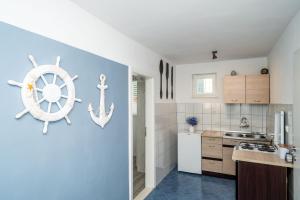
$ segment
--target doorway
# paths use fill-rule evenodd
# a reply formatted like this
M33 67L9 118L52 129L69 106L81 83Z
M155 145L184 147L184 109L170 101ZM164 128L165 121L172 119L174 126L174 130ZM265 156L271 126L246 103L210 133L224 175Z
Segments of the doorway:
M145 187L145 147L146 127L146 123L145 119L146 115L145 92L145 77L138 75L134 75L132 78L132 118L133 126L132 124L133 136L133 175L133 197L135 198Z
M131 92L132 96L131 101L132 124L131 139L131 152L130 156L131 164L131 168L130 166L132 176L131 180L132 195L133 199L137 200L144 199L152 190L155 186L155 138L154 129L155 131L154 122L155 118L154 113L154 81L152 77L147 77L134 73L133 73L131 85Z

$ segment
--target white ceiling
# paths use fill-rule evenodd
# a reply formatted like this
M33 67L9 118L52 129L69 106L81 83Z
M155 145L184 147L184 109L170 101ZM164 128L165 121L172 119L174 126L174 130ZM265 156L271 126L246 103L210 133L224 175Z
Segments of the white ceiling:
M219 59L224 60L266 56L278 39L292 18L300 8L300 0L150 0L146 1L140 0L71 0L106 23L140 43L174 62L176 64L180 64L211 61L211 51L215 49L219 51Z

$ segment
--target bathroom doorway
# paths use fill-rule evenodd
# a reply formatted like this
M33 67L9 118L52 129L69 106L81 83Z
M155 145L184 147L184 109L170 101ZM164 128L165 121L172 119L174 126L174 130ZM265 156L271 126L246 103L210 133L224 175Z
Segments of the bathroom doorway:
M145 175L146 171L145 166L145 156L146 158L145 150L146 128L146 114L145 89L146 91L145 84L145 77L138 75L133 75L132 80L132 119L133 125L132 123L133 137L133 165L132 163L133 169L133 197L135 198L140 192L144 190L145 186L145 180L146 176Z

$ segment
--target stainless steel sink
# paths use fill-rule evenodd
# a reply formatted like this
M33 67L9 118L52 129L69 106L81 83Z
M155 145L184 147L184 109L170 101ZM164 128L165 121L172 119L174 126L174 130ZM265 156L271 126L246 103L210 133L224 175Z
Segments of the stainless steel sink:
M267 139L266 135L256 132L250 132L234 131L229 131L231 132L226 132L224 135L225 138L230 138L251 140L265 140Z

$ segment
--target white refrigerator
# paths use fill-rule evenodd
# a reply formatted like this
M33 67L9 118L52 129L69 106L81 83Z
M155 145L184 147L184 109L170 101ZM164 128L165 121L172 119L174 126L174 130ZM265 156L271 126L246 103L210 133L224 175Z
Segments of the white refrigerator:
M202 173L201 166L201 134L199 133L178 133L178 171L193 173L200 174Z

